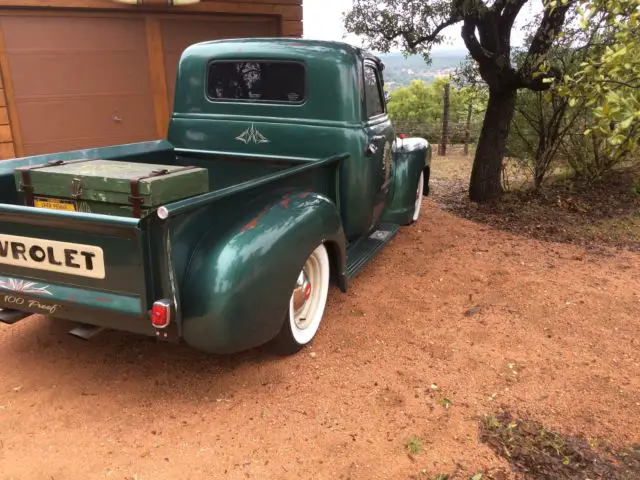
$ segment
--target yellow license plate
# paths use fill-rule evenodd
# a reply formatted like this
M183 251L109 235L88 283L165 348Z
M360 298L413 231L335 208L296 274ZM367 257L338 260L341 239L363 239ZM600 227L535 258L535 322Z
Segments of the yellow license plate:
M64 200L52 198L34 198L34 206L37 208L42 208L55 210L70 211L76 211L76 206L75 202Z

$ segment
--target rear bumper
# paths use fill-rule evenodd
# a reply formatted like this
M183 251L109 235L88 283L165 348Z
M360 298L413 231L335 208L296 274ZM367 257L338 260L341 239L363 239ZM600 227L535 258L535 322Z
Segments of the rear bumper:
M41 281L0 275L0 308L15 310L36 314L49 315L57 318L100 326L107 328L154 336L156 332L149 320L148 313L142 311L142 298L135 296L103 292L64 285L57 285L53 283L45 283Z

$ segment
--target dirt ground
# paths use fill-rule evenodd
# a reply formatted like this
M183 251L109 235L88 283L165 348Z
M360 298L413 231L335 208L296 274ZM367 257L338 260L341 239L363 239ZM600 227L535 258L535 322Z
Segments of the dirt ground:
M112 332L85 343L68 335L66 324L35 317L12 327L0 325L0 479L138 479L432 479L447 473L453 479L519 478L510 465L479 440L479 417L502 407L565 433L585 436L592 445L632 445L640 442L640 254L628 251L594 253L569 244L549 243L480 225L443 211L433 200L426 200L419 224L403 229L390 246L355 279L347 296L333 290L323 324L312 347L291 358L274 358L259 350L229 357L208 357L181 346L158 344L145 338Z

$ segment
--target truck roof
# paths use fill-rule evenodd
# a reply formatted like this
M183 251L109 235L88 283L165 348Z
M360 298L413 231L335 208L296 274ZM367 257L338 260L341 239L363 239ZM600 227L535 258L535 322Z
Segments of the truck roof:
M384 69L380 59L362 49L343 42L277 37L268 38L243 38L206 41L191 45L185 49L179 61L174 103L174 117L188 115L225 115L238 118L243 117L248 121L260 117L271 117L358 123L362 110L362 98L358 94L362 79L358 76L363 59L370 59ZM301 104L290 105L226 101L211 102L206 94L207 73L210 66L217 61L262 61L296 61L304 65L307 99Z
M292 59L298 59L307 58L310 53L321 53L332 56L349 55L354 55L372 59L379 62L379 58L360 48L344 42L294 38L272 37L254 37L250 38L223 39L201 42L190 46L185 50L184 55L199 54L213 55L218 56L227 52L236 55L241 52L244 56L257 54L261 56L269 56L275 54L280 58L290 57Z

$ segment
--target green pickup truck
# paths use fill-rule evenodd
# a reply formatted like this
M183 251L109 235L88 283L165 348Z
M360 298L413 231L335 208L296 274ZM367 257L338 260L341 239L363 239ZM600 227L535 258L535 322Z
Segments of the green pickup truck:
M279 354L293 354L312 341L321 323L331 283L346 293L349 280L392 239L402 225L410 225L417 220L423 195L428 195L431 148L426 140L395 133L387 113L381 60L345 43L269 38L214 41L192 45L184 51L179 62L173 111L165 140L33 156L0 162L0 321L11 325L35 313L75 322L72 333L86 339L105 329L115 329L187 344L206 353L227 354L269 344Z

